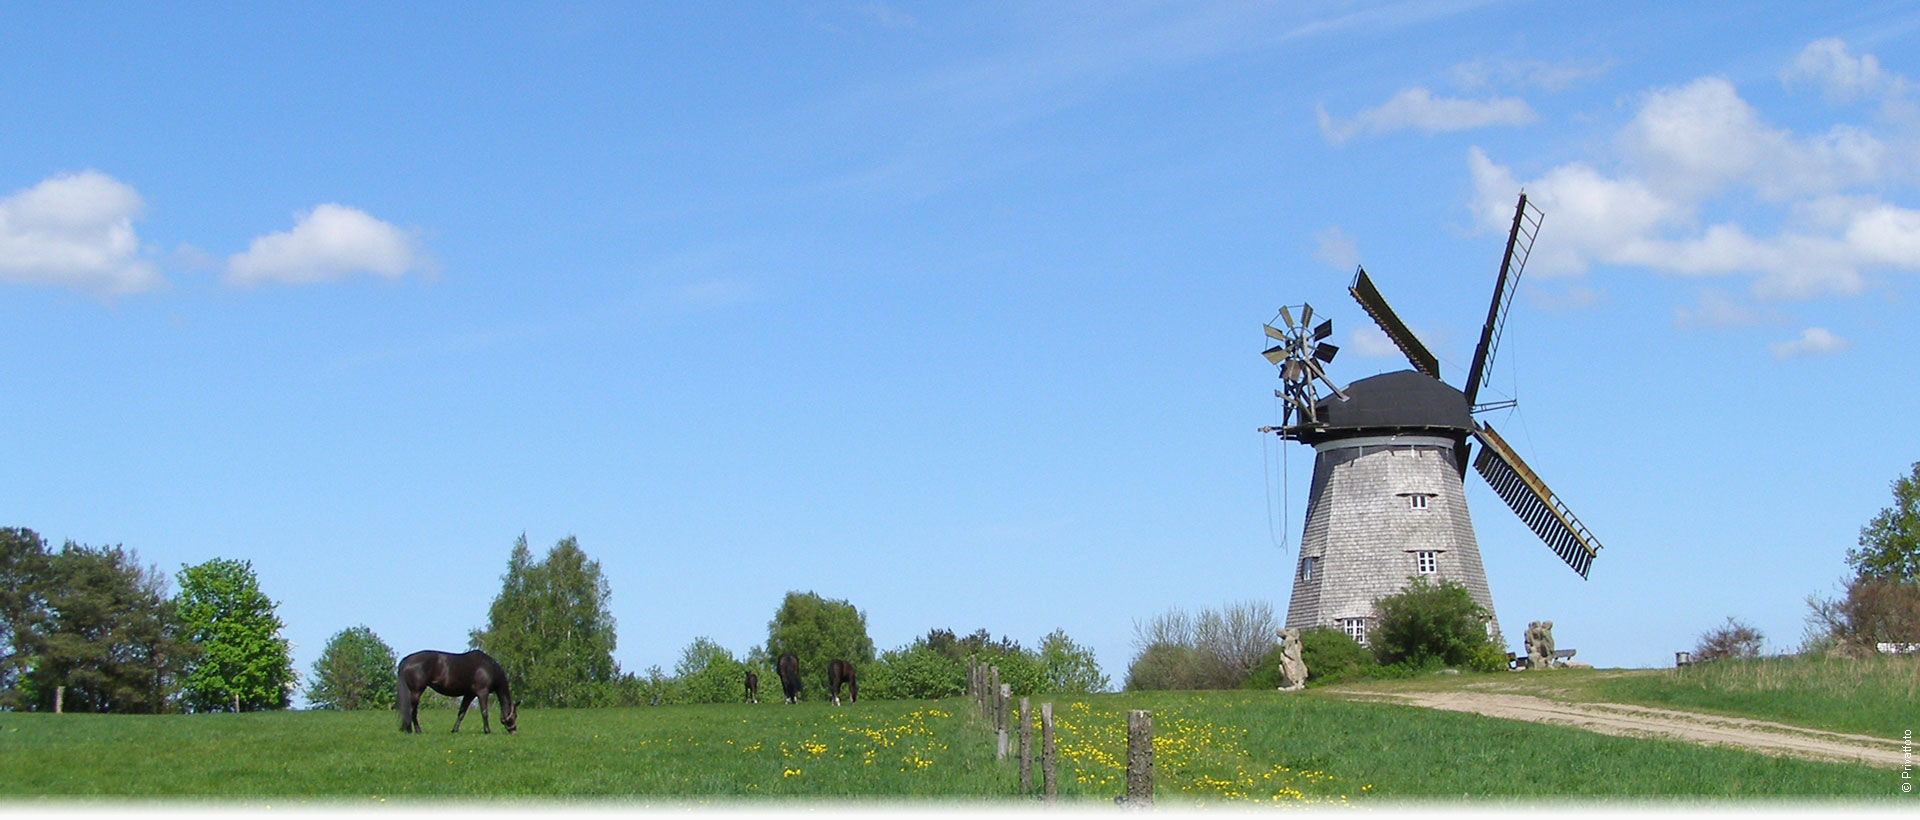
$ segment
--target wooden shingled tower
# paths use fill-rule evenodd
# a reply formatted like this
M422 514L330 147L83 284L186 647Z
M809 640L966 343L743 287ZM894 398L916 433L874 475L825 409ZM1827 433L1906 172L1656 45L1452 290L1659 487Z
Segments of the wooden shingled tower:
M1414 576L1461 583L1477 603L1493 613L1492 599L1464 495L1463 480L1475 440L1482 446L1472 464L1499 496L1572 569L1584 578L1601 545L1490 426L1474 419L1473 413L1513 406L1511 401L1475 404L1499 341L1508 309L1541 217L1521 194L1492 299L1465 389L1456 389L1440 380L1437 358L1401 323L1362 268L1357 273L1349 292L1409 359L1414 369L1385 373L1338 388L1323 371L1338 349L1321 342L1332 333L1330 320L1314 326L1311 306L1300 305L1299 321L1288 307L1264 330L1273 343L1263 355L1280 369L1283 426L1261 429L1315 447L1316 457L1301 544L1286 620L1287 628L1337 627L1363 641L1377 599L1400 591Z

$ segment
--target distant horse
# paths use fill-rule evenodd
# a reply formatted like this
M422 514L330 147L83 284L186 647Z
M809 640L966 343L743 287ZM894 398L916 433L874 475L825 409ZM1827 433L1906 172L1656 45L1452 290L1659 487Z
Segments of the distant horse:
M840 705L840 692L843 684L848 687L850 702L857 703L857 680L854 666L845 660L834 659L827 665L827 685L835 706Z
M779 658L775 668L780 678L786 704L796 704L802 691L802 684L797 657L791 653L786 653Z
M745 695L747 702L757 704L757 692L759 681L757 673L748 670L745 675Z
M396 702L400 717L400 728L403 733L421 733L417 712L422 693L429 687L443 695L463 697L452 732L457 732L466 712L475 699L479 699L484 733L490 733L487 701L490 694L499 697L502 725L510 735L516 732L517 707L510 697L508 679L504 670L495 660L479 650L458 654L427 650L408 655L398 664Z

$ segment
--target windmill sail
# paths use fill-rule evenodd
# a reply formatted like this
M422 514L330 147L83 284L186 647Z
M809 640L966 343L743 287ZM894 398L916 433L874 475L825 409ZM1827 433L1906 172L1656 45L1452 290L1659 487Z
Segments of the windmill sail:
M1546 544L1583 578L1587 578L1589 567L1601 546L1572 513L1490 426L1482 423L1474 433L1484 446L1474 465L1496 493Z
M1421 343L1391 309L1367 275L1365 269L1360 268L1350 288L1350 293L1389 338L1407 357L1417 371L1435 379L1439 378L1437 358Z
M1488 313L1464 391L1470 410L1478 409L1475 404L1480 385L1491 368L1492 360L1503 332L1507 309L1511 302L1544 215L1535 207L1529 214L1529 203L1524 191L1519 198Z

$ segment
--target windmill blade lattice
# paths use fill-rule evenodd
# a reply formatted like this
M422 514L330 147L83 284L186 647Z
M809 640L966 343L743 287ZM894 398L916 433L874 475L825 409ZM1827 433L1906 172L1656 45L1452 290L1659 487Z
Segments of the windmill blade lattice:
M1573 514L1491 427L1482 423L1474 434L1484 446L1473 464L1495 492L1542 541L1583 578L1587 577L1590 566L1601 546Z

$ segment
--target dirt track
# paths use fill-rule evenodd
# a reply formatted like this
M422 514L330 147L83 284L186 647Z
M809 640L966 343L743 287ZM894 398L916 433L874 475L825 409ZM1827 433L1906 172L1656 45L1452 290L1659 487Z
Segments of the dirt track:
M1730 746L1762 753L1815 760L1853 762L1885 768L1899 768L1904 760L1899 738L1880 738L1810 729L1763 721L1611 703L1564 703L1526 695L1471 692L1418 692L1394 693L1336 690L1339 694L1355 700L1401 703L1443 710L1469 712L1494 717L1570 726L1611 735L1666 738L1710 745Z

